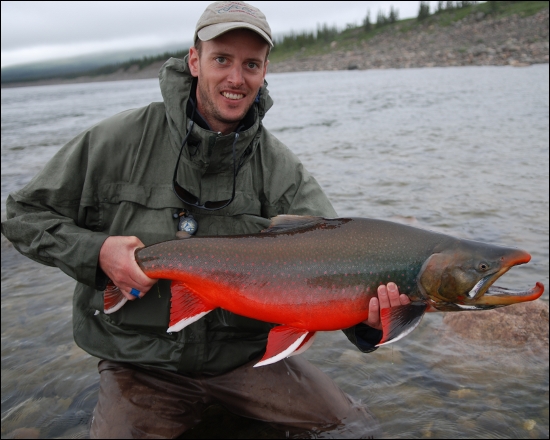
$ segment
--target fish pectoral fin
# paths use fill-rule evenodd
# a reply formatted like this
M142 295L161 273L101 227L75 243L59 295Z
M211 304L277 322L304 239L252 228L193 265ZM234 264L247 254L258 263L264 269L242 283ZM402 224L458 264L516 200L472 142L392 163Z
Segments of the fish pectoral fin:
M384 345L396 341L406 336L416 328L420 322L427 308L427 304L423 303L409 303L411 304L382 309L380 315L383 334L381 341L376 346Z
M201 318L215 308L207 302L202 299L199 295L183 283L174 280L171 285L171 296L170 323L167 332L176 332L181 330L187 326Z
M118 287L111 282L109 282L106 287L104 291L104 313L107 314L113 313L119 310L128 300L123 294Z
M306 345L303 351L309 348L308 341L305 341L310 333L313 337L314 332L311 333L307 330L295 328L283 325L272 328L268 336L266 351L264 355L260 361L253 366L256 367L271 364L290 356L294 352L300 349L303 343ZM310 336L309 340L313 339Z

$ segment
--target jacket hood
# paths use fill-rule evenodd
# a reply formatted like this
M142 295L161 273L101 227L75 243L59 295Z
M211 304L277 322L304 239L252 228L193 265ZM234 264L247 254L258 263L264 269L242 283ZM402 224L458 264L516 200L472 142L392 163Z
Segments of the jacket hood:
M188 65L188 55L183 59L170 58L162 67L159 73L160 87L164 102L167 120L170 130L172 145L178 155L183 140L190 126L189 116L186 111L193 84L195 78L191 75ZM182 154L182 162L202 172L214 172L221 171L233 167L233 143L235 139L235 133L224 135L199 127L198 124L193 124L192 131ZM260 94L259 100L253 104L254 122L251 126L239 132L239 139L235 146L236 154L241 166L244 160L252 154L257 142L254 142L261 130L261 122L264 116L273 104L272 100L267 89L267 82L264 81Z

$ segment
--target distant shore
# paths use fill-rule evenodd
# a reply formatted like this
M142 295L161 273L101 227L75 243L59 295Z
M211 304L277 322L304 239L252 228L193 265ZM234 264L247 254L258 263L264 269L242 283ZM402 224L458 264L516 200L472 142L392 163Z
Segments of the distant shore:
M471 15L447 27L441 27L433 24L419 30L401 32L398 25L391 32L381 33L359 47L345 51L339 50L337 44L333 44L333 52L315 57L304 57L296 56L288 60L270 65L270 72L286 72L328 70L354 70L424 67L472 66L495 65L525 66L549 62L549 9L545 9L534 15L523 18L516 15L494 19L479 15Z
M433 24L405 32L401 30L399 25L351 48L342 49L337 42L330 43L330 51L322 55L308 56L298 53L283 61L270 62L269 73L330 70L356 70L428 67L469 66L492 65L496 66L509 65L519 67L549 62L549 8L524 18L517 15L495 18L485 16L481 13L471 15L446 27ZM125 70L121 69L113 74L94 76L85 76L72 79L52 79L37 81L2 84L2 88L31 86L156 78L164 60L139 70L137 65Z

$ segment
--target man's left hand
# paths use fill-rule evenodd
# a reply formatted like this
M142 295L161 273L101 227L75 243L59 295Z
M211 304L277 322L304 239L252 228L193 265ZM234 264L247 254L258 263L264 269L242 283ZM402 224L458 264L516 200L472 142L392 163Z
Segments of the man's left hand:
M369 312L368 319L362 323L376 329L382 330L382 326L380 318L380 311L383 309L409 304L411 302L407 295L401 293L400 295L396 284L391 282L386 285L380 285L378 288L378 298L374 297L370 300L369 307Z

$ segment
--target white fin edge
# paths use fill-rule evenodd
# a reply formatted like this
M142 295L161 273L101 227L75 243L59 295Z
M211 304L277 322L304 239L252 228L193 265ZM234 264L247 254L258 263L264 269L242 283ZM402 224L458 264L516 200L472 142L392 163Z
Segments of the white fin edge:
M128 300L125 296L122 300L113 307L109 309L104 309L104 313L106 314L110 314L115 312L119 310Z
M212 310L208 310L210 311L202 312L189 318L184 319L179 321L175 324L167 329L168 334L169 333L173 332L177 332L181 330L187 326L195 322L211 311Z
M278 354L272 357L259 362L252 367L256 367L268 365L277 362L282 359L290 356L293 351L297 349L302 342L304 340L308 333L301 336L293 343L289 347Z
M416 323L416 324L410 327L405 331L395 338L389 341L375 345L378 347L392 343L396 342L403 338L412 332L420 323L422 320L423 316L422 314Z
M301 347L297 350L290 354L288 357L294 356L302 353L309 349L313 343L317 335L317 332L315 332L307 342Z

